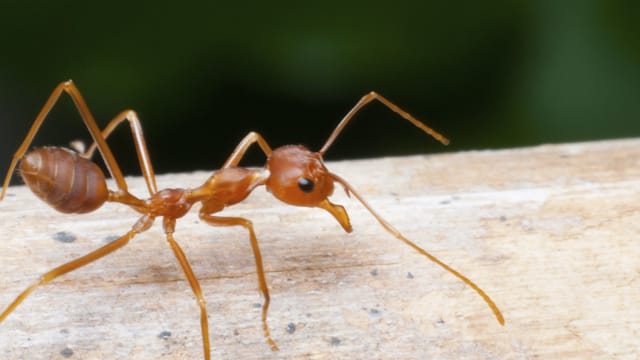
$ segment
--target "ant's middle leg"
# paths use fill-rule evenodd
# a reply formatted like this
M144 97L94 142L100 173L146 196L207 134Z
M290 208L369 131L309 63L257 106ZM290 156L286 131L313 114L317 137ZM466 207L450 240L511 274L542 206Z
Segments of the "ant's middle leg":
M157 188L154 170L151 162L141 124L136 112L132 110L124 110L111 120L102 132L102 138L106 140L111 134L122 122L127 121L129 122L141 170L146 182L149 193L152 195L157 192ZM81 155L84 157L90 159L93 155L98 145L97 142L93 142L86 152Z
M210 345L208 323L208 318L206 308L206 302L199 283L184 252L174 238L173 234L175 227L175 219L171 219L165 217L163 221L163 225L167 241L168 241L174 254L187 278L188 281L197 300L198 305L201 311L201 329L203 345L204 357L206 360L210 360Z

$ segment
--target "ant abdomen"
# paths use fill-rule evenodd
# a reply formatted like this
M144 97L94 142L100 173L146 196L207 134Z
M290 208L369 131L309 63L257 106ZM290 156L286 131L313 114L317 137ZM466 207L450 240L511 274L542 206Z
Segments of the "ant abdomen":
M22 178L32 191L36 195L56 210L65 213L87 213L99 208L108 198L108 191L104 174L96 164L72 151L61 147L44 147L36 149L25 155L20 164L19 171Z

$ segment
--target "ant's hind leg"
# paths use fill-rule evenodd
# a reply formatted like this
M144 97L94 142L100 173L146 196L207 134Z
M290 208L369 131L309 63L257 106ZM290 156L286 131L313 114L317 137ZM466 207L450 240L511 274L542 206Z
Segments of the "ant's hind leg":
M42 124L51 110L59 100L61 94L65 92L71 97L85 125L96 143L99 150L111 175L116 181L118 188L125 191L127 190L127 184L117 163L84 99L79 91L71 80L68 80L59 84L52 92L37 116L34 122L22 143L15 153L13 157L6 175L0 195L0 201L4 198L13 173L19 160L25 155Z
M133 229L126 234L104 246L92 252L58 267L42 275L37 281L32 284L14 299L14 300L0 315L0 322L2 322L8 315L14 311L16 307L22 303L25 298L39 286L46 284L60 276L93 262L105 256L126 245L138 232L137 230Z

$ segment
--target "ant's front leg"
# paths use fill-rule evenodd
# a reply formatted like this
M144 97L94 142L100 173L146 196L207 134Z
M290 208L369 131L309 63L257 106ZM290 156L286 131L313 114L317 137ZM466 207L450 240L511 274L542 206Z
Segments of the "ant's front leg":
M257 132L251 131L241 140L227 160L224 164L222 168L235 167L239 162L245 154L248 148L253 144L257 142L260 147L267 157L271 156L272 151L271 147L267 143L261 135Z
M258 243L251 221L243 218L235 217L226 217L214 216L201 211L200 216L202 220L213 226L241 226L247 229L249 233L251 246L254 256L260 289L265 299L262 309L262 318L263 334L266 341L274 351L278 350L277 344L271 337L267 320L268 309L270 304L270 297L263 266L262 258Z

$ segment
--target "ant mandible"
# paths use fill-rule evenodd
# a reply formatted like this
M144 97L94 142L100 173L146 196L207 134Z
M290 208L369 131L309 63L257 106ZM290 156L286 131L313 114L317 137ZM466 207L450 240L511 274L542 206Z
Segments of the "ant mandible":
M155 177L139 119L133 110L125 110L119 114L101 131L77 87L69 80L58 85L51 94L35 120L24 140L14 155L3 184L0 200L4 198L13 173L19 161L19 174L35 195L62 213L87 213L97 209L106 202L115 202L127 205L142 215L128 232L104 246L83 256L50 270L24 290L0 315L0 323L31 293L39 286L44 285L60 276L97 260L124 246L137 235L149 229L157 217L162 218L166 239L186 276L199 305L204 358L211 359L206 304L198 281L183 251L174 238L176 220L183 217L195 203L201 203L199 218L212 226L242 226L248 231L255 262L259 286L263 296L262 317L263 336L273 350L279 349L270 334L267 319L270 297L258 243L251 221L240 217L223 217L214 215L227 207L243 201L257 186L265 185L267 190L280 200L291 205L322 208L330 213L347 233L352 231L349 217L343 206L331 203L328 199L334 189L334 183L340 184L348 195L353 195L389 233L461 280L478 293L489 306L500 324L504 324L504 318L493 300L472 281L405 237L378 214L351 185L325 167L322 157L356 112L373 100L377 100L425 132L446 145L447 139L375 92L368 93L347 113L317 153L299 145L286 145L273 150L259 133L251 132L243 138L220 169L215 171L201 186L190 189L166 189L158 191ZM94 141L87 150L81 153L62 147L42 147L26 153L44 120L63 92L71 97ZM115 128L126 120L130 125L140 166L150 195L148 199L141 199L128 192L127 184L106 140ZM264 169L248 169L237 166L248 148L257 143L267 157ZM108 170L117 185L118 190L109 190L102 170L90 160L96 149L100 152Z

